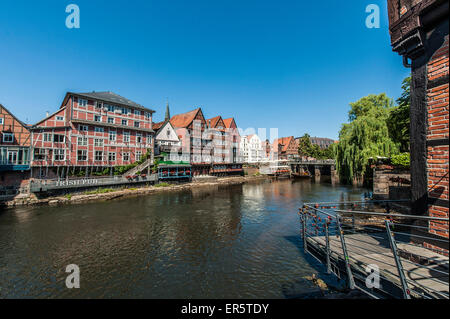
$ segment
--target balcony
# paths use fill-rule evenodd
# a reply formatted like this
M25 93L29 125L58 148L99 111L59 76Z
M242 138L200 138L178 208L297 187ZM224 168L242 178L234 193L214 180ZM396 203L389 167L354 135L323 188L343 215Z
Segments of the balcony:
M29 148L17 147L0 147L0 171L25 171L30 169L30 157Z

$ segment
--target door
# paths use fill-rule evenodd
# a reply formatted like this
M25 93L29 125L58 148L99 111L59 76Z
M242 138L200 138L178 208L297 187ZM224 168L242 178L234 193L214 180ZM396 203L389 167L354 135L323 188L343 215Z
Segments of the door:
M17 165L18 157L18 151L8 151L8 163L13 165Z

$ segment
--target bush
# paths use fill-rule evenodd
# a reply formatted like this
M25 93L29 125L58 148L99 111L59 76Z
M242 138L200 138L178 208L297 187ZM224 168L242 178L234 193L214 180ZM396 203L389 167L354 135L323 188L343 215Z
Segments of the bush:
M391 157L391 161L392 165L402 168L410 168L410 153L400 153L402 154L394 155Z
M160 184L156 184L155 187L168 187L171 185L168 183L158 183Z

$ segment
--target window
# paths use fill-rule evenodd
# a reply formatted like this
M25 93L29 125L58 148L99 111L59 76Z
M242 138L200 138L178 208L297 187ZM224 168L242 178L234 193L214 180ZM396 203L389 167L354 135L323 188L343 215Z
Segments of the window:
M87 132L88 130L88 126L86 125L79 125L79 131L82 132Z
M108 120L107 120L109 124L114 124L114 118L108 117Z
M81 107L87 107L88 103L88 101L84 99L78 99L78 105Z
M128 125L128 121L126 120L122 120L121 122L123 126L127 126Z
M125 115L129 114L129 109L124 107L121 108L121 113Z
M103 151L95 151L95 161L103 161Z
M147 144L151 144L152 142L152 135L148 134L147 135Z
M47 151L46 149L42 149L36 148L34 151L34 160L38 161L39 160L46 160L47 158Z
M65 150L63 149L54 149L54 160L57 161L64 161L65 159Z
M150 120L151 118L151 113L147 112L145 112L145 116L147 120Z
M108 160L111 161L109 162L116 161L116 153L114 152L109 152L108 156Z
M64 117L62 116L56 116L56 121L64 121Z
M103 104L102 102L96 102L96 107L98 108L102 108Z
M142 152L141 151L137 151L136 154L136 161L137 161L141 160L142 154Z
M80 161L87 161L87 150L78 150L77 155L77 160Z
M102 139L94 139L94 146L99 147L103 147L104 145L104 140Z
M104 132L104 128L102 127L95 127L95 132L102 133Z
M14 140L14 134L12 133L3 133L3 142L6 143L12 143Z
M141 111L139 110L134 110L134 114L137 116L141 116Z
M64 135L54 134L53 137L53 142L56 143L64 143L65 141L65 137Z
M0 118L0 125L3 125L4 123L4 119L2 118Z
M107 105L107 111L110 112L114 112L115 110L115 106L111 105Z
M123 161L126 162L130 161L130 153L125 153L121 154L123 155Z
M109 134L109 140L112 141L116 141L117 136L116 131L110 131Z
M136 137L136 143L142 143L142 135L141 134L137 134Z
M139 128L140 126L140 122L135 121L134 123L134 127Z
M124 142L126 143L130 142L130 133L128 132L124 132L123 139Z
M94 121L97 122L102 122L101 116L99 115L95 115L94 117Z
M86 137L78 137L78 145L81 146L87 146L88 144L88 138Z
M51 142L52 140L52 133L43 133L43 141L46 142Z

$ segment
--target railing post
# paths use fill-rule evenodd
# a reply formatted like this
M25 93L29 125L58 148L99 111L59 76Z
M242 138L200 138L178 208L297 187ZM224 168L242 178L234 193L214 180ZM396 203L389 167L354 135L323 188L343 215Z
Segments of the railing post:
M344 237L344 233L342 230L341 225L340 216L337 216L337 223L340 239L345 261L346 269L348 280L348 285L350 289L354 289L355 288L355 284L352 272L350 266L349 262L349 258L347 249Z
M330 252L330 246L329 233L328 224L328 220L326 220L325 223L325 227L326 245L326 259L327 273L330 274L331 272Z
M302 214L302 230L303 238L304 252L306 253L308 252L307 247L307 241L306 236L307 236L306 232L307 216L306 212L303 209Z
M403 295L404 299L411 299L410 292L405 278L401 261L398 255L397 248L393 235L391 231L391 225L390 221L386 220L385 223L387 235L390 243L391 248L397 268L401 283L403 292Z

